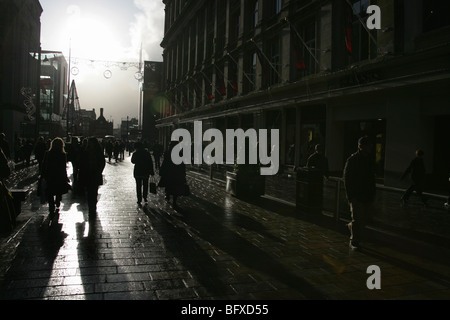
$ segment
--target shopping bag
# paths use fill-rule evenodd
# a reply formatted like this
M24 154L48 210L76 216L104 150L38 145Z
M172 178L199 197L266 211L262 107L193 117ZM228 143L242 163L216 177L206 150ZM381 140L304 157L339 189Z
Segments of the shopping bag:
M40 177L38 181L38 186L37 193L40 199L41 204L42 204L46 203L47 199L47 192L46 194L47 183L45 179L46 178Z

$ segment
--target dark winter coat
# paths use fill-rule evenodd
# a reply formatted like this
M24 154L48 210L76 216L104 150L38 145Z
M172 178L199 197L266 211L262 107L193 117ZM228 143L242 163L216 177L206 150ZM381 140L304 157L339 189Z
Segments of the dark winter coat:
M103 184L103 171L106 164L104 155L101 148L95 149L91 149L87 148L81 152L80 157L79 178L79 182L81 187L97 187Z
M45 153L42 166L42 176L46 181L46 193L48 196L55 195L59 195L66 194L69 189L69 183L70 181L67 175L66 164L67 166L67 157L66 153L57 151L50 150Z
M168 194L173 195L183 195L182 187L186 182L186 170L184 162L179 165L174 164L172 161L170 152L165 152L164 159L159 172L161 179L159 185L161 187L165 187Z
M150 175L154 175L153 161L150 153L147 149L143 148L139 149L133 153L131 160L132 163L135 164L134 169L134 177L149 177Z
M328 160L323 154L316 152L315 151L308 159L306 166L309 168L314 168L320 170L325 177L329 177L329 169Z
M423 160L421 157L417 157L412 160L410 164L404 173L402 177L403 180L407 175L411 174L411 178L414 183L419 185L424 183L425 179L426 173L425 165Z
M348 202L358 201L363 202L371 202L374 200L376 191L375 170L374 162L371 156L365 154L359 151L348 157L344 170L344 181Z
M10 174L11 173L10 168L8 164L8 160L1 147L0 149L0 180L7 178Z

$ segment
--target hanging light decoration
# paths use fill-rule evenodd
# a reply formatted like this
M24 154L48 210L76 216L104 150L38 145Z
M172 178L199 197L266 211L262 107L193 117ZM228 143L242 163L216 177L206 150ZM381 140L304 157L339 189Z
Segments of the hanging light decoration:
M73 67L72 69L71 67L71 71L72 75L76 76L77 75L79 74L79 69L77 67Z
M105 79L111 79L113 75L111 68L118 68L123 71L126 71L131 68L135 68L139 70L134 75L135 79L140 82L143 81L143 74L141 68L142 63L136 62L110 61L87 59L72 57L74 58L70 58L70 62L76 65L80 65L81 64L85 65L90 68L96 68L98 67L105 68L103 75ZM77 67L71 67L71 74L75 76L80 74L80 69Z
M107 69L108 70L105 70L103 74L106 79L110 79L112 77L112 73L111 71Z

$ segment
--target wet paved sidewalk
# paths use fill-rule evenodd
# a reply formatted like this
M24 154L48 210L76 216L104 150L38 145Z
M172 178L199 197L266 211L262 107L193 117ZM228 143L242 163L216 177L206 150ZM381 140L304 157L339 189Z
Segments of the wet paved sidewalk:
M444 254L434 261L378 242L368 243L360 253L349 250L347 233L304 220L287 206L245 202L224 193L224 184L191 172L188 178L193 195L180 199L178 209L165 202L162 192L149 197L149 203L142 208L137 206L132 168L129 157L122 162L107 164L104 172L106 184L100 188L97 219L89 224L87 217L87 206L83 198L71 194L65 195L58 222L49 226L46 205L41 205L36 197L31 195L23 207L22 219L27 220L11 235L1 240L0 299L104 299L170 300L174 299L203 300L231 300L380 299L450 299L450 258ZM381 290L368 290L368 268L373 265L380 267Z

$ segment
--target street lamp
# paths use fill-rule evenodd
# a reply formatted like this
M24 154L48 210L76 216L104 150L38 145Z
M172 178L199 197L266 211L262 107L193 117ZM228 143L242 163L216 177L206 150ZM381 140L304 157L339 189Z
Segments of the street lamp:
M42 49L41 48L41 44L39 44L38 54L37 73L37 79L36 100L36 109L35 130L35 141L37 141L40 132L39 128L40 124L40 113L41 115L40 108L40 95L41 87L40 89L41 73L41 53Z

